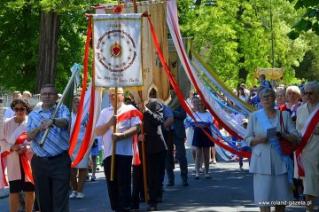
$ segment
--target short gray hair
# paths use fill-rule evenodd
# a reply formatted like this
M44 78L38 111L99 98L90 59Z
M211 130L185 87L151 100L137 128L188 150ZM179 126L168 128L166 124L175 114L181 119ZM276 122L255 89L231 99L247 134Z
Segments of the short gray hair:
M316 91L314 92L319 93L319 82L315 81L309 81L311 82L307 82L304 86L304 89L307 90Z
M298 94L300 97L301 93L301 92L298 86L288 86L286 90L286 93L287 95L289 91L290 92Z
M276 94L274 90L269 88L264 88L260 90L258 95L259 95L260 100L262 96L263 95L265 94L268 93L266 94L270 93L275 99L276 95Z

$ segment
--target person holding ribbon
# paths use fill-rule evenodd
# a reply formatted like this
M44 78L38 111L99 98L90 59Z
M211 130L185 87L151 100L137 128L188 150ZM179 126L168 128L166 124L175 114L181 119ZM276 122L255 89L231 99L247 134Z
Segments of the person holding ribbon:
M304 186L304 193L307 203L312 203L308 205L309 211L313 211L313 206L312 202L319 196L319 127L317 123L309 122L313 116L312 114L319 109L319 83L314 81L305 84L303 93L307 96L307 102L298 108L297 112L297 116L296 125L298 132L301 134L307 127L311 127L311 125L316 124L316 126L312 134L308 140L302 141L301 146L303 148L301 154L301 164L299 164L299 174L303 175L300 171L303 166L304 172L304 180L303 178ZM297 161L299 161L298 158L298 152L297 155Z
M31 146L34 153L33 157L31 161L32 170L35 182L37 199L41 212L61 211L65 212L69 211L69 193L70 171L71 161L68 153L69 143L69 129L70 113L68 109L65 105L61 105L58 109L56 103L58 98L57 91L53 84L46 84L41 87L40 93L41 101L43 102L41 106L33 110L29 115L27 127L28 140L32 141ZM48 136L43 140L43 135L48 128ZM52 117L54 113L56 117Z
M86 154L83 158L75 167L71 168L71 185L72 191L70 195L69 194L69 198L73 199L74 198L80 199L84 198L85 195L84 195L83 191L85 180L88 174L89 156L89 154ZM79 153L85 134L86 126L89 118L87 113L81 120L80 129L79 135L76 144L75 149L72 155L71 156L71 160L74 161L76 157ZM72 132L76 121L77 111L78 106L80 101L80 96L76 94L73 98L72 104L71 123L71 131L69 132Z
M1 153L2 160L6 161L10 192L9 199L10 211L17 212L20 206L19 195L20 191L25 193L24 199L25 203L25 208L26 212L30 212L33 210L33 206L35 197L33 180L30 162L32 155L30 147L30 142L27 141L26 130L27 122L28 118L27 114L32 110L28 103L21 99L15 99L11 104L11 109L16 113L13 117L6 120L4 124L2 135L3 136L0 141Z
M292 160L288 155L284 155L281 148L279 139L284 139L290 142L299 142L299 137L297 131L288 112L285 111L281 112L275 109L275 92L269 88L265 88L261 90L259 95L263 109L257 111L251 114L249 118L247 133L245 137L246 141L252 149L252 153L250 165L250 173L253 173L253 177L254 199L256 204L260 207L260 211L270 211L270 206L275 206L276 211L285 211L285 201L292 200L292 191L290 187L292 185L293 171L293 164Z
M210 147L215 146L208 136L212 134L211 129L212 124L213 126L213 118L211 114L207 112L203 103L198 97L194 97L193 100L194 110L195 110L194 114L196 121L195 123L189 116L185 119L184 123L186 128L190 127L194 127L194 133L193 137L192 144L195 148L195 179L199 179L199 175L200 169L202 165L202 162L204 162L205 168L205 178L209 179L211 177L209 173L209 167L210 151L209 153Z

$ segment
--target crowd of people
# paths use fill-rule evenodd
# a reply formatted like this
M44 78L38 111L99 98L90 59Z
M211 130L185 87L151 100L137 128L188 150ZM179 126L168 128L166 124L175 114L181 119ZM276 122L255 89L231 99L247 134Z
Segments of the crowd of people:
M110 105L102 110L94 130L95 136L91 151L93 164L91 180L95 181L96 164L97 156L102 148L104 159L103 164L112 210L119 211L138 210L140 201L145 201L149 204L148 211L157 210L157 206L162 200L165 173L167 177L167 186L175 186L174 166L176 160L180 164L182 185L188 187L188 165L186 157L185 142L186 135L184 121L186 117L185 111L180 107L173 109L157 98L157 92L154 88L150 93L148 102L143 107L137 107L132 96L125 96L122 88L118 88L116 94L114 89L109 89L109 95ZM85 156L77 166L71 168L71 163L75 158L79 151L84 135L88 117L82 117L79 135L73 154L69 156L68 153L70 134L74 126L80 97L76 94L73 99L71 112L64 104L57 109L58 93L53 85L48 84L41 87L40 102L31 106L31 92L25 92L28 96L22 95L17 91L12 94L12 104L4 111L4 125L0 143L2 152L8 152L6 159L10 193L9 198L10 211L17 211L21 206L21 193L24 192L24 207L26 211L38 210L43 211L69 211L69 199L76 198L81 199L85 197L83 190L88 176L89 154ZM204 146L199 142L192 142L194 146L194 159L196 163L196 180L199 176L201 163L205 164L205 177L209 179L209 163L210 153L209 148L213 143L204 138L194 124L185 127L194 129L196 140L203 139ZM143 179L143 170L141 164L132 164L133 153L132 148L132 139L134 135L139 135L139 141L144 140L146 145L147 177L148 196L145 198ZM117 119L121 114L136 108L143 114L144 119L133 118L117 123ZM199 98L194 98L194 110L207 116L207 123L203 123L209 132L209 126L212 122L212 117L204 110ZM115 159L116 163L114 179L110 179L112 144L111 140L116 142ZM28 155L26 161L30 166L28 171L23 165L22 154ZM22 144L17 142L22 134L26 135ZM47 128L49 132L43 143L43 135ZM117 106L117 116L113 115L115 105ZM31 171L32 175L28 176L26 172ZM117 131L113 132L115 122ZM217 163L214 155L213 162ZM115 103L115 94L118 101ZM142 159L141 149L139 153ZM56 113L54 119L52 114ZM143 134L140 132L143 127Z
M299 86L293 85L286 87L282 85L274 89L262 74L260 81L260 86L252 89L253 95L246 91L244 86L240 87L238 94L242 96L251 96L249 97L240 99L255 106L258 110L250 115L248 123L248 131L246 135L245 140L251 148L252 154L250 161L250 171L253 175L254 198L256 205L260 206L260 211L270 211L270 206L275 206L277 211L285 211L285 207L290 200L305 201L303 205L307 206L307 210L313 211L313 201L319 196L319 143L318 134L319 126L317 125L309 140L302 151L301 157L301 161L304 171L304 176L301 176L297 161L296 152L287 153L283 144L284 141L288 141L290 146L297 148L301 141L305 125L309 122L310 115L319 108L319 83L315 81L306 83Z
M167 179L167 186L175 186L174 165L178 161L181 171L181 181L183 186L189 186L188 162L186 157L185 142L191 143L195 169L194 178L198 179L202 176L207 179L211 179L210 162L216 163L216 152L214 143L209 138L212 134L212 128L216 128L216 120L206 109L199 96L195 94L187 100L194 114L195 120L188 116L180 105L173 108L161 101L155 89L150 90L146 104L136 105L133 95L127 95L122 88L109 88L108 93L110 104L101 111L94 130L95 135L91 151L81 161L76 167L71 168L71 162L75 160L84 137L88 121L88 115L81 119L79 136L72 155L68 155L70 134L75 125L77 110L80 99L79 95L74 96L70 110L64 105L57 108L58 94L54 85L47 84L42 86L40 94L41 103L32 108L29 103L31 92L24 92L23 96L18 92L13 92L13 101L4 114L5 119L0 141L1 152L6 153L7 173L10 191L9 202L11 211L18 211L20 204L19 193L24 192L25 211L33 211L35 201L35 209L43 212L56 211L69 211L69 199L76 198L81 199L85 197L84 184L88 177L88 169L90 157L93 162L91 180L95 181L96 162L102 145L103 153L103 165L111 207L115 211L139 211L139 202L144 201L148 204L147 211L155 211L163 200L163 191L165 174ZM280 86L274 89L262 74L259 85L250 91L242 84L236 93L241 100L251 104L258 109L249 116L249 120L243 118L243 126L248 129L244 140L252 154L250 161L250 171L253 175L254 201L261 211L269 211L272 205L278 211L284 211L287 202L294 199L307 201L307 210L313 211L313 202L319 194L319 127L317 127L302 152L302 161L305 177L299 176L296 153L287 154L282 150L281 141L285 140L297 146L301 140L301 135L311 113L319 108L319 82L309 82L301 86ZM143 162L146 162L147 175L143 174ZM112 153L115 153L115 166L112 168ZM142 142L144 141L146 153L142 155ZM48 130L47 136L43 140L43 134ZM137 149L132 147L136 140ZM147 185L147 193L143 192ZM242 157L240 163L242 168Z

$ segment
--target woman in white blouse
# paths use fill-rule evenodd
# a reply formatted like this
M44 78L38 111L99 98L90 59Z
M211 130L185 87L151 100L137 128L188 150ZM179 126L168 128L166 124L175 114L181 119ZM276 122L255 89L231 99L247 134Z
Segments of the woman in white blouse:
M260 211L270 211L270 207L274 206L277 212L280 211L284 211L289 200L292 200L292 192L289 186L292 184L293 170L293 163L290 157L283 154L279 143L279 138L280 136L291 142L298 142L299 140L298 134L288 112L282 112L284 130L281 133L280 111L274 109L275 103L275 93L272 89L264 88L259 95L263 109L262 109L251 114L248 124L248 131L246 137L246 141L252 148L252 153L250 167L250 173L253 173L254 201L260 207Z
M34 186L26 176L19 155L27 153L31 160L32 154L30 147L30 142L25 141L23 144L16 144L16 140L22 133L26 132L27 116L31 109L28 103L21 99L15 99L11 104L11 109L15 112L15 116L6 120L5 120L4 124L2 137L0 141L1 151L2 154L7 154L6 158L7 166L7 175L9 182L9 191L10 189L9 199L10 211L14 212L18 211L20 205L19 200L19 193L23 191L25 194L25 208L26 212L32 212L35 197L34 190L35 190Z
M196 122L189 117L186 118L185 123L185 128L191 127L194 129L194 133L192 141L192 145L195 149L195 179L199 179L199 174L202 163L204 161L205 168L204 173L206 178L210 178L209 171L209 160L210 156L209 152L210 148L214 146L214 144L207 135L207 134L211 135L211 130L210 128L213 123L213 118L210 113L206 111L205 107L201 101L198 97L193 97L194 111L195 109L194 115Z

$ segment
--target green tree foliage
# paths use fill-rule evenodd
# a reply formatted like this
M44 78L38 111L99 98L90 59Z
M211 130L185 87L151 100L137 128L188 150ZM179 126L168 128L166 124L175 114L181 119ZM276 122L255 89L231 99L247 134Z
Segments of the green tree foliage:
M256 84L255 73L257 67L272 67L272 61L271 42L272 34L270 22L270 9L272 9L273 19L274 59L275 67L281 67L285 69L284 82L289 83L296 81L294 67L298 67L304 55L311 47L305 36L291 41L287 35L294 24L302 15L302 11L297 11L292 3L284 0L269 1L227 0L218 0L214 6L206 6L203 2L200 6L195 5L190 1L179 1L180 17L183 35L193 37L193 48L200 53L228 85L234 88L242 81L250 85ZM244 74L239 75L239 70L243 70Z
M244 81L251 85L256 83L254 74L257 67L271 67L271 35L269 15L270 7L269 0L264 1L252 0L203 0L199 1L187 0L179 0L178 5L183 35L193 37L193 48L202 54L205 59L231 87L236 87L239 82ZM87 24L84 14L92 11L90 6L104 2L111 2L106 0L0 0L0 88L7 89L14 89L35 91L39 44L40 26L40 13L47 11L54 11L58 13L60 22L57 63L56 68L56 83L61 91L70 75L69 69L74 62L81 63L83 58L83 47ZM299 66L306 53L304 64L309 56L314 55L311 64L315 64L319 57L318 48L313 43L318 41L312 33L302 34L298 39L290 40L287 35L295 24L309 8L315 8L304 3L305 9L297 10L294 3L283 0L272 0L273 5L273 26L275 54L275 66L286 69L284 79L288 83L295 79L295 68ZM318 13L310 12L313 27L318 19ZM313 71L318 66L314 65L312 69L296 69L298 74L303 71ZM313 0L308 2L318 2ZM296 2L304 2L300 0Z
M37 59L38 42L39 32L38 11L29 4L25 4L24 6L18 8L8 2L2 1L0 7L0 41L1 45L0 58L0 85L6 89L14 89L18 88L24 89L28 89L32 88L35 78Z
M57 75L56 84L61 91L66 83L70 74L69 70L73 63L82 63L83 49L87 24L86 19L84 14L88 12L93 12L91 6L98 3L111 2L106 0L70 0L66 1L62 0L2 0L0 4L0 42L1 46L0 57L0 89L11 90L15 89L22 90L27 89L33 91L36 89L36 71L38 62L38 58L40 27L40 12L52 10L58 12L60 19L60 27L57 68Z
M304 57L299 67L295 67L296 73L296 77L307 80L314 80L314 79L318 80L319 78L319 36L313 35L314 34L309 34L307 35L310 45L311 43L311 49L308 50L304 56Z
M293 30L288 34L291 39L295 39L299 37L301 32L313 31L314 32L318 35L319 35L319 1L317 0L297 0L295 6L296 9L301 9L299 10L305 11L303 16L301 18L294 26ZM296 1L290 0L291 2L295 2Z

